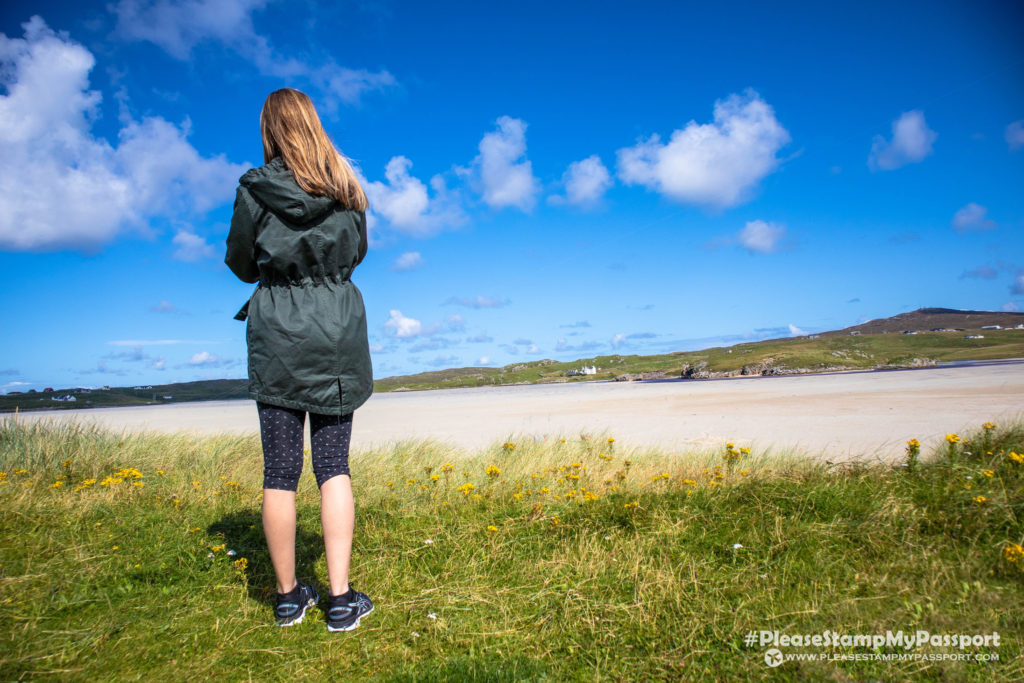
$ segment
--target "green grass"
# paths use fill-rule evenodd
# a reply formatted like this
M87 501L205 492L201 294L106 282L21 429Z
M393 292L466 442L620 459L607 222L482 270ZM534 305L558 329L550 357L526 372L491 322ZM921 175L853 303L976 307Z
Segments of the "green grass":
M481 452L465 453L425 440L351 454L358 517L352 572L354 585L372 595L378 607L356 632L329 634L316 610L299 627L272 627L273 578L260 525L261 454L258 436L124 435L74 423L19 424L7 419L0 426L0 602L0 670L7 681L32 678L164 680L333 678L344 680L615 680L755 678L985 680L1021 679L1024 570L1008 549L1024 541L1024 466L1009 454L1024 452L1024 424L983 428L909 466L824 464L783 454L751 453L729 464L722 451L676 453L632 448L599 433L538 442L513 436ZM998 662L787 662L777 669L765 667L762 647L745 648L743 634L766 628L788 633L917 631L1002 634ZM298 495L298 571L326 591L317 491L307 463ZM837 646L831 653L867 653L868 649ZM911 652L951 652L926 646Z

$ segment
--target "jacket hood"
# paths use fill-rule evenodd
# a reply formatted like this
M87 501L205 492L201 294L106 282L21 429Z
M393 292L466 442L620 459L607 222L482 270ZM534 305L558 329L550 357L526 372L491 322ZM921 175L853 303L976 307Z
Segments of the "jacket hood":
M287 167L281 157L276 157L265 165L248 171L238 181L248 189L255 199L281 217L292 223L305 223L321 217L334 208L335 201L332 197L310 195L298 186L291 171Z

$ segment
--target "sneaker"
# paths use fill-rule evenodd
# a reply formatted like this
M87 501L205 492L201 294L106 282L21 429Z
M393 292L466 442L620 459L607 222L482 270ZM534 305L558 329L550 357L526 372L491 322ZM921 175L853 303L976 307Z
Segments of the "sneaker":
M372 612L374 608L372 601L366 594L350 588L352 596L347 598L346 595L330 596L328 612L328 631L350 631L356 629L359 625L361 618Z
M289 626L301 623L308 608L316 605L319 600L319 596L314 586L298 583L291 593L285 594L278 593L275 612L277 626Z

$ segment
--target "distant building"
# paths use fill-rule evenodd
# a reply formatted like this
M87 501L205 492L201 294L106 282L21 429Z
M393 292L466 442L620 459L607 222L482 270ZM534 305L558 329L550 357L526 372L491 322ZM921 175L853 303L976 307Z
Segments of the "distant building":
M29 389L28 392L29 393L37 393L37 390L33 389Z
M164 395L162 398L166 400L170 400L174 398L173 397L172 395Z
M59 401L74 402L78 400L75 396L68 394L60 396L55 396L51 397L51 400L55 401Z
M55 390L51 387L47 387L42 390L45 392L52 392Z
M105 385L100 389L105 390L110 390L110 386L109 385Z
M861 334L861 332L857 330L856 330L849 332L850 336L860 336Z
M917 335L919 332L916 330L906 330L901 333L904 335Z
M998 330L1002 329L1000 325L988 325L986 326L982 326L981 329L984 330Z
M1023 330L1024 330L1024 324L1017 324L1014 329Z
M963 338L968 339L983 339L985 335L977 334L968 334Z
M566 376L572 376L595 375L598 369L594 366L584 366L579 369L571 369L566 372Z

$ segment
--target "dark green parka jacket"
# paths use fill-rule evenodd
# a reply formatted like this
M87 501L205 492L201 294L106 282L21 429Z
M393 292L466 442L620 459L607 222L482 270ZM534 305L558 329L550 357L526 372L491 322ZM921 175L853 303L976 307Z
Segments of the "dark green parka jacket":
M310 195L301 189L280 156L260 168L251 169L240 178L226 248L225 264L244 282L260 284L235 318L247 321L249 396L269 404L334 415L351 413L372 395L373 385L365 309L361 293L349 277L368 251L365 212L349 210L329 197Z

